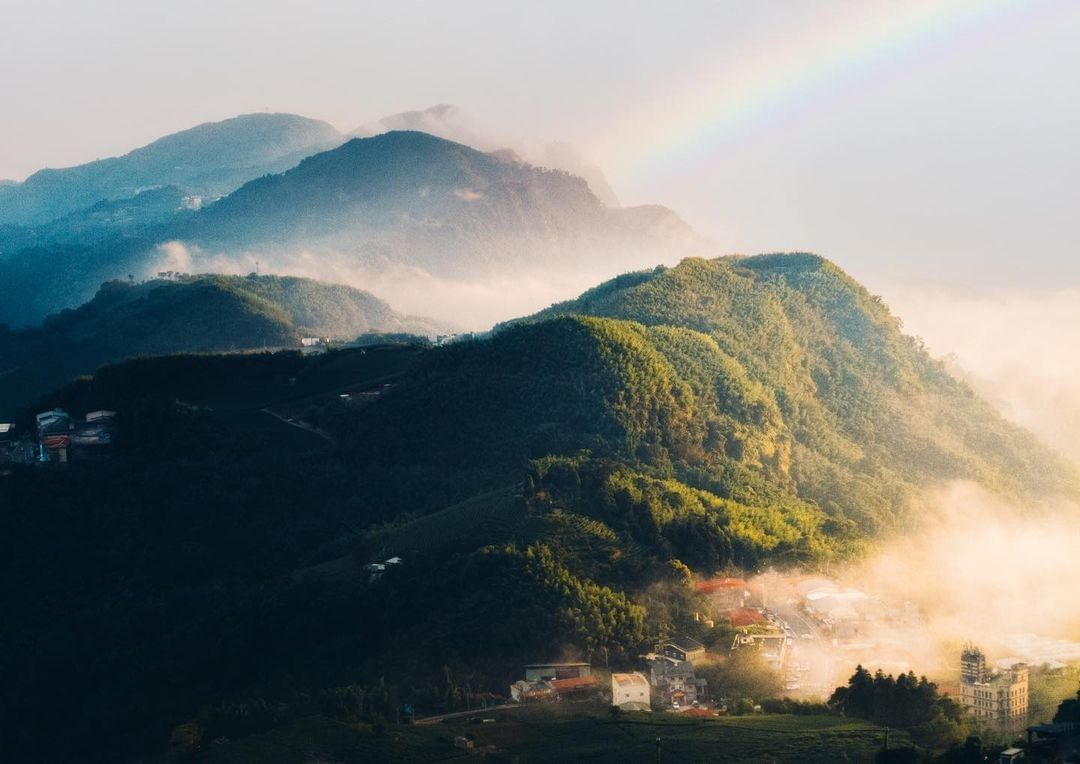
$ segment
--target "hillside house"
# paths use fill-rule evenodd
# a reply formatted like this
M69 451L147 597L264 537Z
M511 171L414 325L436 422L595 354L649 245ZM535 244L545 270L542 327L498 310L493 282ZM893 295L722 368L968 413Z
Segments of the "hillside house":
M653 655L649 662L650 672L650 682L662 698L673 704L688 705L705 700L708 680L697 676L693 664L687 661L679 661L663 655Z
M624 710L651 710L650 689L649 683L645 676L638 672L631 673L613 673L611 677L612 687L612 705Z
M780 633L756 634L740 633L735 636L731 650L754 649L758 650L771 668L778 671L782 670L788 654L790 639L787 635Z
M369 573L370 580L374 581L382 577L388 569L403 563L403 557L395 556L385 560L381 563L371 563L364 566L364 570Z
M1073 761L1080 757L1080 722L1058 722L1056 723L1035 725L1026 728L1027 742L1026 761L1042 763Z
M730 610L725 614L734 628L743 628L753 626L765 625L769 623L768 617L760 610L753 608L735 608Z
M661 644L657 650L660 654L678 661L686 661L691 663L705 659L705 648L703 644L694 639L685 636L671 639Z
M697 591L707 596L712 607L716 610L727 610L744 607L748 602L751 596L748 583L744 579L729 577L718 577L699 582L695 587Z
M43 438L48 435L66 433L70 431L71 427L71 422L69 414L62 409L57 408L49 411L38 413L36 416L36 422L39 438Z
M510 685L510 696L512 701L518 703L533 703L553 700L557 698L555 690L549 682L542 680L538 681L520 680Z
M309 355L325 353L330 343L330 339L325 337L303 337L301 340L301 353L304 355Z
M73 443L70 435L58 434L44 437L40 443L40 458L42 462L53 462L63 464L67 463L69 458L69 449Z
M14 439L15 431L15 425L12 423L0 423L0 444L8 444Z
M111 445L112 441L112 431L110 427L99 425L92 425L78 428L71 435L72 443L77 446L83 446L90 447Z
M599 684L595 675L550 680L548 683L559 699L580 699L596 696L599 692Z
M529 664L524 667L526 680L531 681L567 679L586 677L591 676L591 667L589 663L579 662L567 662L563 663L549 663Z

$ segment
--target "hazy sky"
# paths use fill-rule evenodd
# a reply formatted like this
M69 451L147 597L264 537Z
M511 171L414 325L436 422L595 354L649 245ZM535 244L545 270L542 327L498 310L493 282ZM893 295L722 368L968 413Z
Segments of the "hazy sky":
M90 3L0 0L0 177L21 178L43 166L61 166L119 153L198 122L267 109L323 118L346 130L390 113L447 102L459 105L479 127L499 135L569 140L603 168L624 203L661 202L676 209L726 251L813 250L829 256L872 285L922 281L942 284L1050 287L1080 283L1080 236L1077 232L1080 167L1080 3L1063 0L971 2L744 2L384 2L188 0L182 3L105 0Z
M369 2L325 0L189 0L185 2L0 0L0 177L21 178L41 167L69 165L120 153L193 124L266 109L325 119L345 131L395 112L456 103L476 131L517 145L534 139L570 141L604 170L622 202L667 204L717 242L717 253L810 250L831 258L884 297L936 354L953 353L978 388L1014 418L1080 460L1080 367L1071 350L1080 344L1080 16L1078 0L752 0L704 2Z

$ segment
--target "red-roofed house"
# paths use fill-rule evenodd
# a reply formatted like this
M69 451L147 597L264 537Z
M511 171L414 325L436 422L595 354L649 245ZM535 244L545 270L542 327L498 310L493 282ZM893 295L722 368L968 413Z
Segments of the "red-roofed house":
M67 435L50 435L43 438L41 443L43 458L49 461L54 461L65 464L68 460L68 449L71 445L71 437Z
M735 608L725 613L734 627L745 627L764 624L768 623L768 619L761 611L751 608Z
M586 676L563 679L551 680L548 682L559 698L567 698L587 696L595 694L599 688L596 676Z
M743 579L730 577L720 577L699 582L695 587L698 592L708 595L713 606L719 609L727 609L739 607L743 607L749 599L750 594L747 582Z

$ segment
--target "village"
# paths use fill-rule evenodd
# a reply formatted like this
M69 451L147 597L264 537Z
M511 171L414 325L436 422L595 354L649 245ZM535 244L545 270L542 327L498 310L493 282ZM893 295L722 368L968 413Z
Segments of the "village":
M694 613L701 639L686 635L665 639L640 657L637 665L609 671L583 662L536 663L524 666L523 677L508 688L512 705L582 700L605 700L617 711L655 711L709 717L735 713L762 713L762 705L745 706L745 699L733 696L723 687L709 686L709 667L728 661L745 651L782 680L783 696L810 701L827 700L835 687L843 685L857 664L896 675L914 671L947 678L941 688L961 705L977 731L1011 737L1026 734L1030 744L1054 745L1061 737L1076 737L1075 728L1045 723L1047 709L1031 707L1033 675L1054 678L1080 666L1080 644L1028 634L1005 635L993 645L997 654L1012 655L991 661L981 647L968 643L944 665L924 665L928 637L916 609L910 602L892 606L864 592L818 576L785 576L771 571L751 581L733 577L719 577L697 582L694 587L709 601L710 613ZM709 638L719 630L730 637L722 641Z
M73 460L94 460L107 455L114 439L116 411L100 410L88 412L82 419L75 418L62 408L56 408L36 414L35 419L36 428L31 431L23 431L14 423L0 423L0 464L65 464Z

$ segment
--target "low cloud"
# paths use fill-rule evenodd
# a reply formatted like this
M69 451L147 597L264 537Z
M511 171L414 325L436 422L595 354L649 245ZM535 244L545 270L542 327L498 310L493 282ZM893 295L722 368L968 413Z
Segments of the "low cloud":
M481 277L462 279L439 276L420 267L384 261L367 264L359 263L353 254L324 249L313 250L210 252L180 241L171 241L158 246L159 258L147 268L143 276L150 277L159 272L247 274L257 270L264 274L300 276L327 282L345 284L368 292L385 301L402 314L439 319L461 331L484 331L497 323L533 313L557 302L575 297L587 289L616 274L599 266L595 269L577 268L565 272L539 269L532 271L522 269L512 273L495 273Z
M1010 504L973 483L956 482L928 494L928 511L915 534L886 543L879 554L849 573L851 578L888 599L914 602L923 614L929 629L942 644L969 639L996 645L1009 634L1031 632L1059 638L1080 638L1080 595L1075 587L1080 578L1080 555L1076 555L1076 531L1080 517L1080 508L1067 500L1022 506Z
M191 272L193 263L191 252L183 242L177 241L170 241L156 245L160 257L152 267L152 274L161 271L169 271L181 273Z
M476 201L482 199L484 195L483 193L474 189L466 188L455 189L453 193L458 198L464 201Z
M1037 667L1049 662L1080 662L1080 599L1075 582L1080 580L1080 556L1076 555L1076 529L1080 516L1080 506L1064 501L1017 506L971 482L954 482L929 491L921 503L925 508L911 533L881 541L877 551L862 561L826 574L792 571L782 575L765 574L751 583L770 592L770 606L784 614L804 609L808 592L834 587L839 602L831 612L827 600L815 601L814 607L833 613L837 639L795 640L804 691L824 695L845 681L857 664L894 673L912 671L950 684L956 681L960 651L967 641L980 645L992 660L1019 659ZM808 622L797 615L792 623L801 631Z
M933 354L945 358L951 367L1009 419L1035 432L1046 442L1076 461L1080 461L1080 356L1075 352L1080 345L1080 288L1071 287L1053 291L1002 291L986 294L969 294L934 288L897 290L886 298L905 324L905 332L922 337Z

